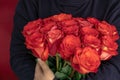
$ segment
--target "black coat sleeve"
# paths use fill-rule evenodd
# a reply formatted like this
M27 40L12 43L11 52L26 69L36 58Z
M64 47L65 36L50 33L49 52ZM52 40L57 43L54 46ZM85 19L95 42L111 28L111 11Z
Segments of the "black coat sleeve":
M10 52L10 63L13 70L20 80L33 80L34 76L35 67L36 63L35 60L35 56L34 58L31 54L27 53L29 52L28 48L27 50L24 44L24 40L25 41L23 36L21 32L22 32L24 25L28 23L27 22L32 20L37 19L37 4L36 0L19 0L18 4L17 5L14 17L14 26L11 39Z
M97 73L92 73L88 74L84 80L119 80L120 78L120 39L117 41L119 46L118 51L118 55L114 57L113 56L110 60L106 61L103 61L101 64ZM114 5L110 4L111 5L108 9L107 12L108 14L106 16L106 20L110 23L116 26L116 27L118 31L120 36L120 1L118 0L114 0L117 1L113 4Z

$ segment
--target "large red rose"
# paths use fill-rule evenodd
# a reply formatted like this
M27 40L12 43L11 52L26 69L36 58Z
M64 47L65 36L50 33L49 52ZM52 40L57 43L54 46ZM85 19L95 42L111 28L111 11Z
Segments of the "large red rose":
M62 58L66 60L70 60L70 59L74 54L76 47L81 47L81 43L79 37L75 37L74 35L67 35L63 40L60 45L60 47L59 51L61 55Z
M97 51L89 47L86 47L82 50L84 51L78 51L81 53L76 53L76 54L73 58L72 65L74 69L83 74L85 74L91 72L97 72L97 70L100 65L100 59Z

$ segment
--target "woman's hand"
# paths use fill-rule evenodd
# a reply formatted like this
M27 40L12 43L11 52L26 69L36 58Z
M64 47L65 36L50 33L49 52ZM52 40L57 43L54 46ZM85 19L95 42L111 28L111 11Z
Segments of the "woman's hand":
M35 71L34 80L53 80L55 76L54 76L53 72L49 69L48 65L43 61L39 59L38 60L38 61L36 65Z

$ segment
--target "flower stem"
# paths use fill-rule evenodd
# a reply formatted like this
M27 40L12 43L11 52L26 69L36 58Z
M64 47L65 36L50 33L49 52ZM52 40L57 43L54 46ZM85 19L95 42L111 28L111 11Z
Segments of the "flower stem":
M75 70L73 69L70 75L70 78L72 78L74 74Z
M63 67L65 67L67 63L68 62L64 61Z
M56 69L58 72L59 66L59 57L56 53Z

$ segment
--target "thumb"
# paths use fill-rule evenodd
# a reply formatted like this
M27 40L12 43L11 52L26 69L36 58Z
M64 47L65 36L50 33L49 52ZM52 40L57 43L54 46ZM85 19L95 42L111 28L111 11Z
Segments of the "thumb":
M47 73L51 73L54 74L52 72L46 63L47 62L45 62L40 59L38 59L38 62L41 68L45 74Z

